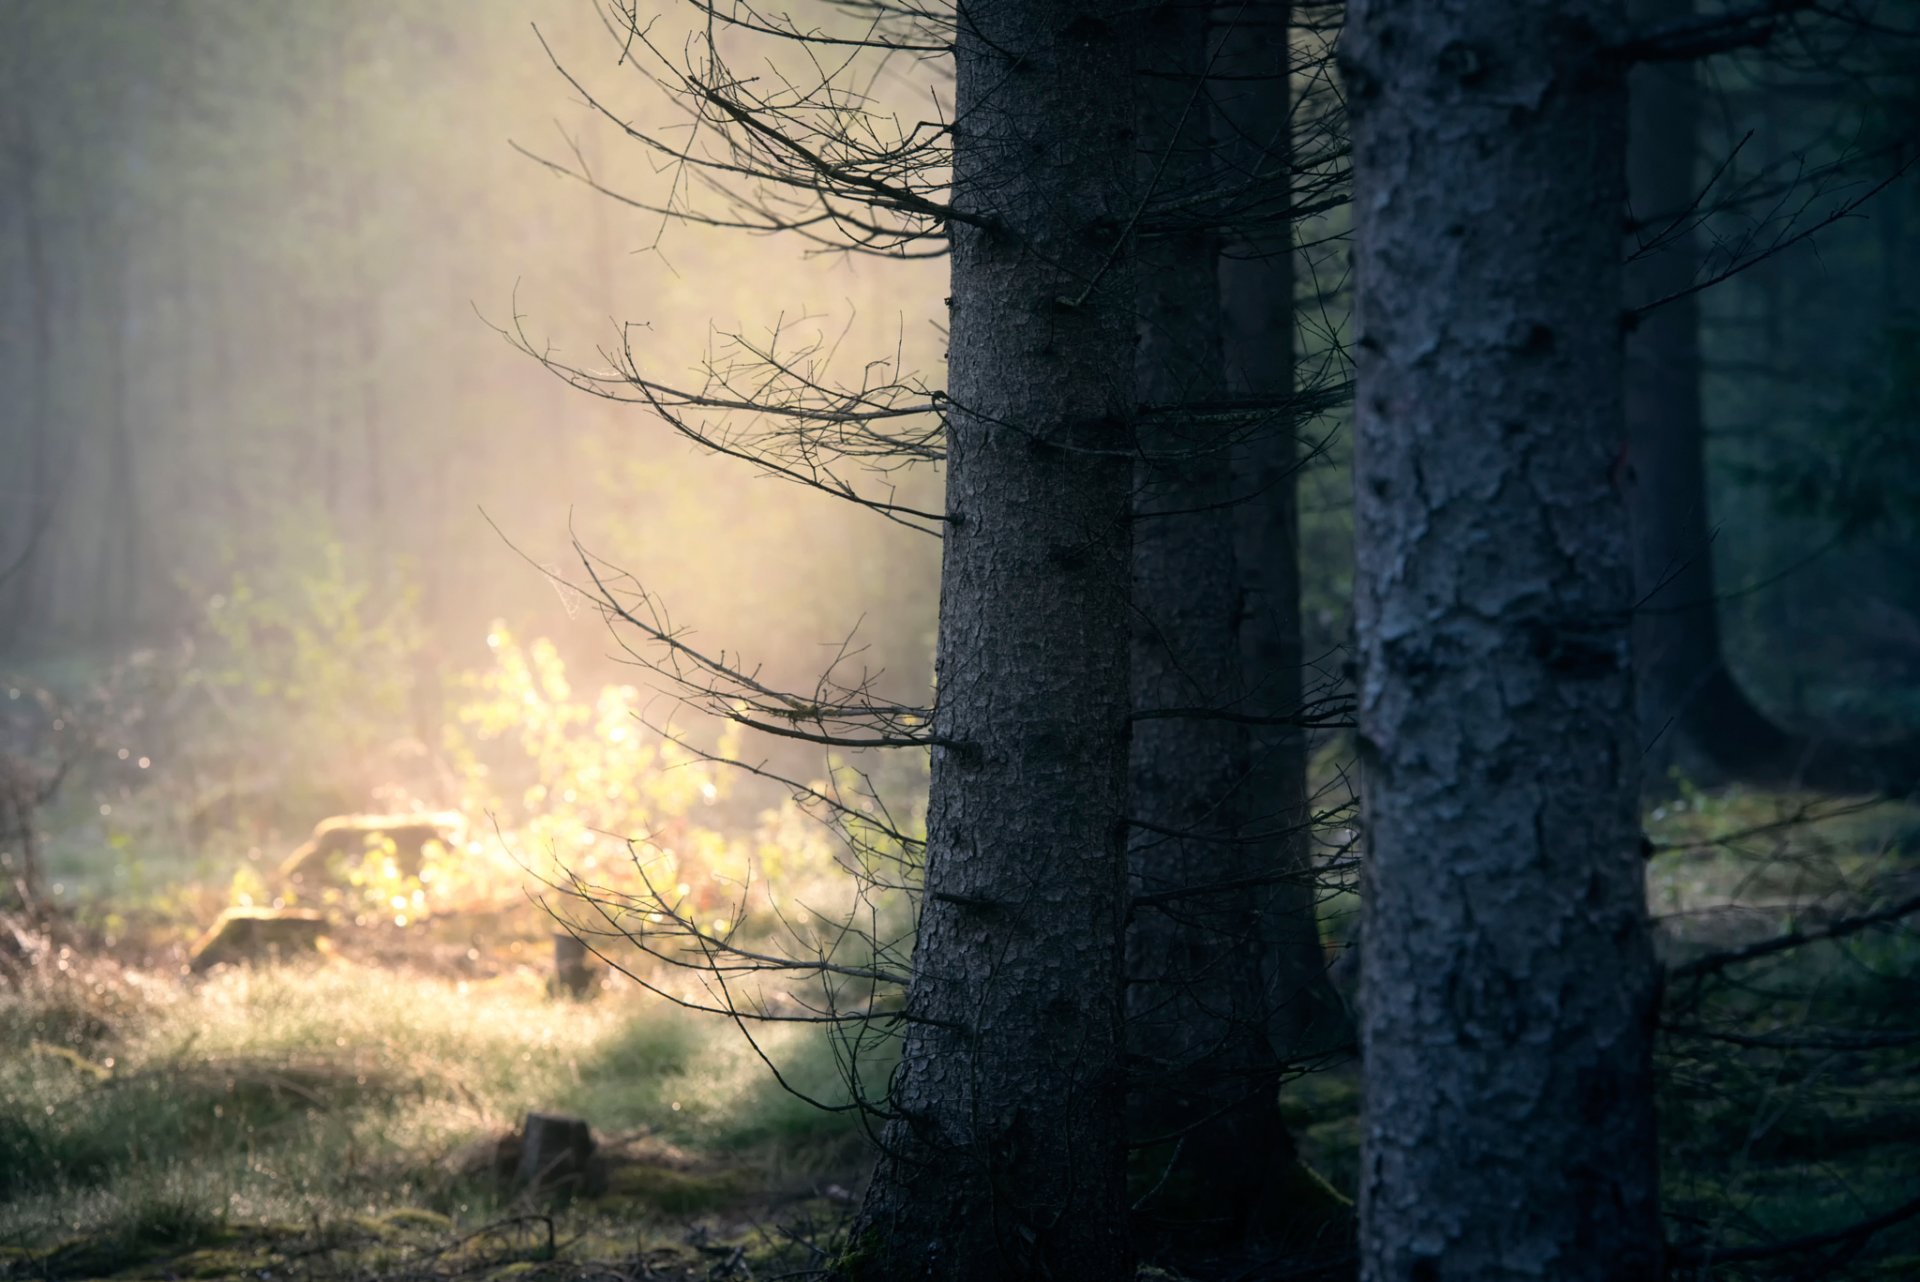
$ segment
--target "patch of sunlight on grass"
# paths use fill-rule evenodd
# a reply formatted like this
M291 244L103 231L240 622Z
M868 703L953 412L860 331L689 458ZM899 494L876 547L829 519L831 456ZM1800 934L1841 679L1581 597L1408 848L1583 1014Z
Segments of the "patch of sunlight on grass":
M580 1115L619 1117L625 1125L649 1125L678 1142L732 1150L767 1143L801 1143L854 1127L847 1114L822 1112L792 1092L835 1107L849 1098L842 1067L830 1037L816 1026L796 1024L764 1026L753 1030L758 1053L736 1029L712 1018L668 1007L644 1023L631 1024L603 1042L599 1055L584 1065L577 1088L564 1097ZM871 1093L884 1083L890 1065L876 1049L861 1067ZM760 1055L773 1062L791 1092L776 1079Z
M174 1209L194 1224L316 1223L422 1204L455 1215L490 1203L449 1160L463 1146L513 1128L530 1109L577 1112L603 1137L649 1131L697 1153L795 1169L809 1145L844 1162L857 1129L848 1117L817 1112L783 1091L733 1026L634 990L608 992L592 1003L555 1002L526 974L473 984L336 963L220 972L195 985L148 982L143 999L96 1018L83 985L0 995L0 1029L21 1034L0 1045L0 1241L46 1245L75 1235L135 1241L141 1217ZM762 1045L797 1085L831 1102L845 1096L831 1048L818 1028L791 1026L772 1029Z
M341 966L228 971L207 982L160 1032L153 1049L162 1054L237 1055L295 1059L309 1055L402 1076L433 1092L450 1091L480 1106L512 1110L522 1102L534 1106L570 1075L571 1067L622 1025L652 1017L651 1002L615 1000L591 1005L555 1004L535 984L516 975L461 990L455 983L436 978Z

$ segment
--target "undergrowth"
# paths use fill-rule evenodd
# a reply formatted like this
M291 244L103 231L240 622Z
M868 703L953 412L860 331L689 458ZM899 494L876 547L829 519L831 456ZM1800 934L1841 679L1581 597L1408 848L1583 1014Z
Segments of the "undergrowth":
M554 1002L531 976L516 972L486 983L377 971L336 959L306 966L222 971L191 987L114 972L61 975L0 999L0 1239L21 1272L48 1266L52 1251L81 1272L104 1271L101 1249L128 1259L191 1250L241 1231L298 1233L420 1211L452 1235L527 1209L491 1177L488 1146L533 1109L587 1117L614 1167L610 1193L630 1221L678 1222L782 1198L804 1198L858 1174L860 1137L845 1116L814 1110L783 1091L736 1030L631 988L588 1003ZM757 1040L794 1084L831 1101L843 1092L830 1046L816 1030L772 1030Z

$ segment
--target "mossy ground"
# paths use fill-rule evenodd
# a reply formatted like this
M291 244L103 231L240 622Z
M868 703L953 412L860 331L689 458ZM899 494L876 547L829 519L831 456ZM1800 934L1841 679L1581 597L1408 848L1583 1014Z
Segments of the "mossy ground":
M537 1273L587 1261L642 1263L657 1276L713 1276L717 1261L779 1258L799 1268L825 1250L863 1172L862 1136L844 1115L824 1114L786 1094L732 1027L690 1014L629 984L585 1002L553 1000L537 973L512 967L484 981L366 966L337 955L302 965L223 969L201 981L124 969L74 955L23 990L0 997L0 1277L275 1277L288 1268L339 1276ZM533 1108L587 1117L602 1145L606 1191L562 1203L516 1194L497 1179L487 1154ZM796 1086L831 1101L842 1089L830 1046L815 1030L772 1029L760 1044Z
M1920 1198L1920 917L1910 916L1721 970L1705 981L1669 984L1657 1061L1664 1193L1669 1241L1696 1253L1706 1243L1748 1252L1832 1232ZM1867 800L1728 789L1710 792L1683 786L1646 816L1656 852L1649 865L1649 896L1668 960L1679 963L1795 930L1809 931L1920 892L1920 807ZM1877 1282L1920 1277L1919 1215L1866 1237L1757 1260L1698 1264L1683 1276L1714 1279L1835 1278ZM1359 1075L1351 1067L1307 1076L1282 1092L1282 1106L1305 1161L1345 1195L1356 1196L1361 1129ZM1358 907L1351 895L1341 895L1327 913L1330 933L1345 941Z
M847 1252L846 1219L867 1165L866 1139L850 1115L823 1113L783 1090L730 1024L688 1013L630 983L611 984L583 1003L546 991L542 934L491 920L456 942L447 932L385 933L302 963L181 976L162 949L126 961L78 944L20 991L0 992L0 1279L171 1278L740 1278L812 1271ZM1659 1076L1670 1235L1676 1242L1751 1247L1828 1231L1920 1194L1920 1039L1913 1038L1920 941L1909 919L1740 968L1729 982L1670 992ZM1743 903L1776 928L1804 920L1811 900L1830 921L1886 874L1909 876L1911 815L1839 811L1828 821L1726 841L1800 805L1788 798L1697 794L1655 819L1654 897L1695 952L1713 943L1684 937L1690 923ZM605 1192L558 1203L517 1195L494 1180L486 1154L532 1108L585 1116L605 1147ZM1358 1077L1350 1068L1306 1076L1282 1094L1305 1162L1340 1194L1354 1194L1360 1133ZM1857 1242L1769 1261L1697 1268L1689 1277L1768 1279L1807 1274L1878 1282L1920 1276L1920 1220ZM845 1098L833 1047L811 1027L772 1028L761 1044L793 1086L817 1098Z

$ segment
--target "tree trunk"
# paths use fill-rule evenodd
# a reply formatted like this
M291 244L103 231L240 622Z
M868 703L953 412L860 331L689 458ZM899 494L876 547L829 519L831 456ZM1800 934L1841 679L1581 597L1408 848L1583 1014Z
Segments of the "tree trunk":
M1774 785L1850 790L1909 787L1920 764L1920 742L1849 743L1782 727L1754 704L1727 667L1722 641L1708 494L1697 295L1673 297L1693 282L1700 263L1695 237L1672 226L1701 196L1695 161L1701 95L1690 63L1636 66L1631 78L1629 189L1639 242L1666 240L1629 267L1629 302L1638 307L1672 298L1639 317L1627 344L1627 443L1622 459L1633 524L1637 599L1634 627L1637 697L1648 782L1658 789L1676 767L1699 783L1738 779ZM1694 12L1690 0L1633 0L1636 25L1675 21ZM1782 281L1783 262L1760 266L1761 283ZM1770 318L1791 309L1776 303Z
M1127 1275L1121 999L1128 693L1127 622L1134 329L1131 249L1133 28L1118 0L980 0L958 27L953 199L967 220L952 220L946 525L927 859L907 1028L879 1164L841 1273L863 1279L1111 1279Z
M1307 735L1300 726L1257 726L1251 736L1243 834L1270 834L1250 855L1259 867L1284 878L1263 896L1262 912L1270 1037L1280 1061L1297 1065L1352 1043L1353 1029L1327 978L1317 918L1318 893L1312 879ZM1300 425L1290 410L1280 410L1243 444L1236 459L1236 558L1240 598L1240 641L1250 711L1280 718L1294 713L1303 705L1305 660L1300 611L1301 579L1296 440ZM1258 211L1291 206L1290 4L1280 0L1262 4L1225 6L1219 13L1227 34L1215 64L1218 147L1229 177L1260 193ZM1270 229L1236 236L1224 247L1218 268L1228 395L1284 404L1294 394L1294 279L1290 220Z
M1140 720L1131 734L1130 797L1132 884L1151 899L1135 910L1128 936L1127 1042L1134 1067L1128 1120L1144 1191L1134 1206L1141 1249L1162 1258L1237 1247L1291 1165L1292 1147L1276 1108L1280 1066L1266 1035L1269 997L1263 986L1262 892L1249 893L1245 880L1262 872L1261 851L1235 843L1238 817L1251 805L1268 808L1247 792L1248 739L1244 725L1203 715ZM1140 244L1138 395L1167 418L1142 433L1134 502L1132 673L1136 709L1238 709L1242 681L1238 637L1230 440L1215 423L1181 422L1179 408L1218 400L1223 386L1217 236L1208 227L1146 234ZM1138 106L1140 173L1147 200L1207 190L1217 179L1205 94L1208 13L1197 6L1152 10L1145 29ZM1235 890L1193 895L1192 888L1231 882Z
M1621 0L1543 6L1523 0L1360 0L1350 12L1342 58L1353 121L1357 320L1355 468L1360 731L1367 840L1361 1017L1367 1093L1361 1176L1362 1277L1377 1282L1640 1281L1661 1276L1650 1052L1658 982L1647 934L1636 805L1639 765L1628 654L1633 581L1627 517L1612 469L1623 434L1619 220L1624 204L1625 85L1601 52L1624 28Z
M580 1191L591 1182L593 1161L597 1146L585 1119L564 1115L529 1112L524 1118L519 1156L514 1175L514 1184L522 1190L568 1193Z
M103 356L105 402L103 412L105 482L109 503L97 518L101 557L89 626L94 637L104 646L140 633L146 623L147 575L142 550L151 544L143 527L139 477L141 473L131 418L133 376L130 367L131 331L135 324L133 285L135 245L131 234L112 213L103 217L97 236L105 247L101 250L106 337Z
M1649 781L1657 786L1675 766L1698 778L1759 777L1783 768L1792 750L1788 737L1752 704L1727 670L1722 651L1708 509L1697 295L1688 295L1643 316L1627 344L1625 478L1633 524L1636 584L1639 598L1634 634L1641 733ZM1699 98L1693 65L1684 62L1639 65L1630 78L1629 196L1641 243L1657 237L1669 242L1637 259L1629 270L1629 302L1637 305L1672 297L1692 284L1699 263L1693 235L1677 228L1699 195L1694 167ZM1691 0L1635 0L1631 8L1636 25L1675 20L1692 12Z
M59 485L56 479L52 390L52 310L54 306L44 222L41 140L34 117L23 99L13 105L6 142L11 153L13 196L19 212L22 266L25 278L28 341L15 359L15 366L24 365L25 405L21 418L25 440L9 449L16 461L24 455L13 482L0 491L10 514L0 531L7 539L0 547L0 584L6 588L0 613L0 650L20 648L45 634L44 592L47 534L54 521ZM24 68L28 41L14 50ZM26 78L16 71L9 82L20 86Z

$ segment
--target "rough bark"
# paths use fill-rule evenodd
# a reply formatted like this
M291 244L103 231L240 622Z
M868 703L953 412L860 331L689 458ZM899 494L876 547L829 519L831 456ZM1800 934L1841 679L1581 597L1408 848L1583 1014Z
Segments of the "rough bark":
M1267 896L1245 888L1267 852L1236 842L1239 816L1266 800L1247 793L1248 735L1243 723L1200 716L1140 720L1132 733L1129 814L1137 821L1129 847L1133 886L1149 898L1135 911L1128 935L1127 1039L1133 1070L1128 1122L1143 1190L1133 1209L1141 1249L1156 1258L1237 1247L1291 1167L1292 1148L1276 1107L1280 1065L1268 1040L1261 912ZM1240 709L1231 440L1216 424L1175 419L1142 434L1134 503L1132 674L1136 709ZM1145 235L1139 248L1138 396L1148 406L1175 407L1217 400L1223 389L1218 241L1208 228ZM1208 65L1206 10L1168 5L1150 13L1146 26L1137 106L1141 181L1149 196L1204 191L1217 179L1203 81ZM1235 891L1188 895L1194 887L1234 882Z
M1640 602L1633 621L1638 697L1648 781L1656 787L1675 766L1698 778L1759 777L1783 769L1793 752L1789 737L1753 705L1729 672L1722 653L1708 508L1697 295L1688 295L1648 312L1628 337L1626 398L1628 428L1623 463L1633 525L1635 573ZM1629 199L1642 242L1658 238L1667 243L1635 260L1629 271L1629 300L1637 304L1673 297L1692 284L1698 261L1693 235L1677 227L1697 200L1695 157L1699 96L1693 65L1685 62L1641 65L1630 81ZM1635 0L1630 9L1637 24L1670 21L1691 12L1691 0Z
M1261 904L1270 1039L1281 1061L1298 1064L1352 1043L1353 1029L1327 978L1317 919L1318 893L1312 881L1307 735L1297 726L1275 725L1252 729L1242 833L1270 835L1251 854L1259 866L1282 876ZM1240 598L1239 635L1250 712L1283 718L1300 708L1304 698L1298 486L1298 424L1283 410L1244 443L1235 460L1235 494L1252 497L1236 506L1236 556ZM1223 6L1224 40L1215 63L1218 151L1229 181L1280 190L1262 203L1286 204L1291 172L1290 3ZM1290 227L1229 239L1218 263L1223 348L1229 396L1283 401L1294 393L1294 278Z
M1118 0L989 0L969 5L957 39L953 199L967 217L953 223L946 512L933 753L924 890L904 1043L876 1172L840 1273L863 1279L1110 1279L1127 1275L1121 995L1133 346L1131 31Z
M1625 85L1599 51L1622 29L1621 0L1542 6L1522 0L1361 0L1351 11L1342 54L1354 134L1357 335L1355 466L1360 735L1368 841L1361 1013L1366 1089L1361 1185L1362 1278L1383 1282L1650 1280L1661 1268L1649 1054L1657 990L1642 889L1629 635L1633 587L1627 518L1612 467L1623 432L1619 220L1624 207Z

